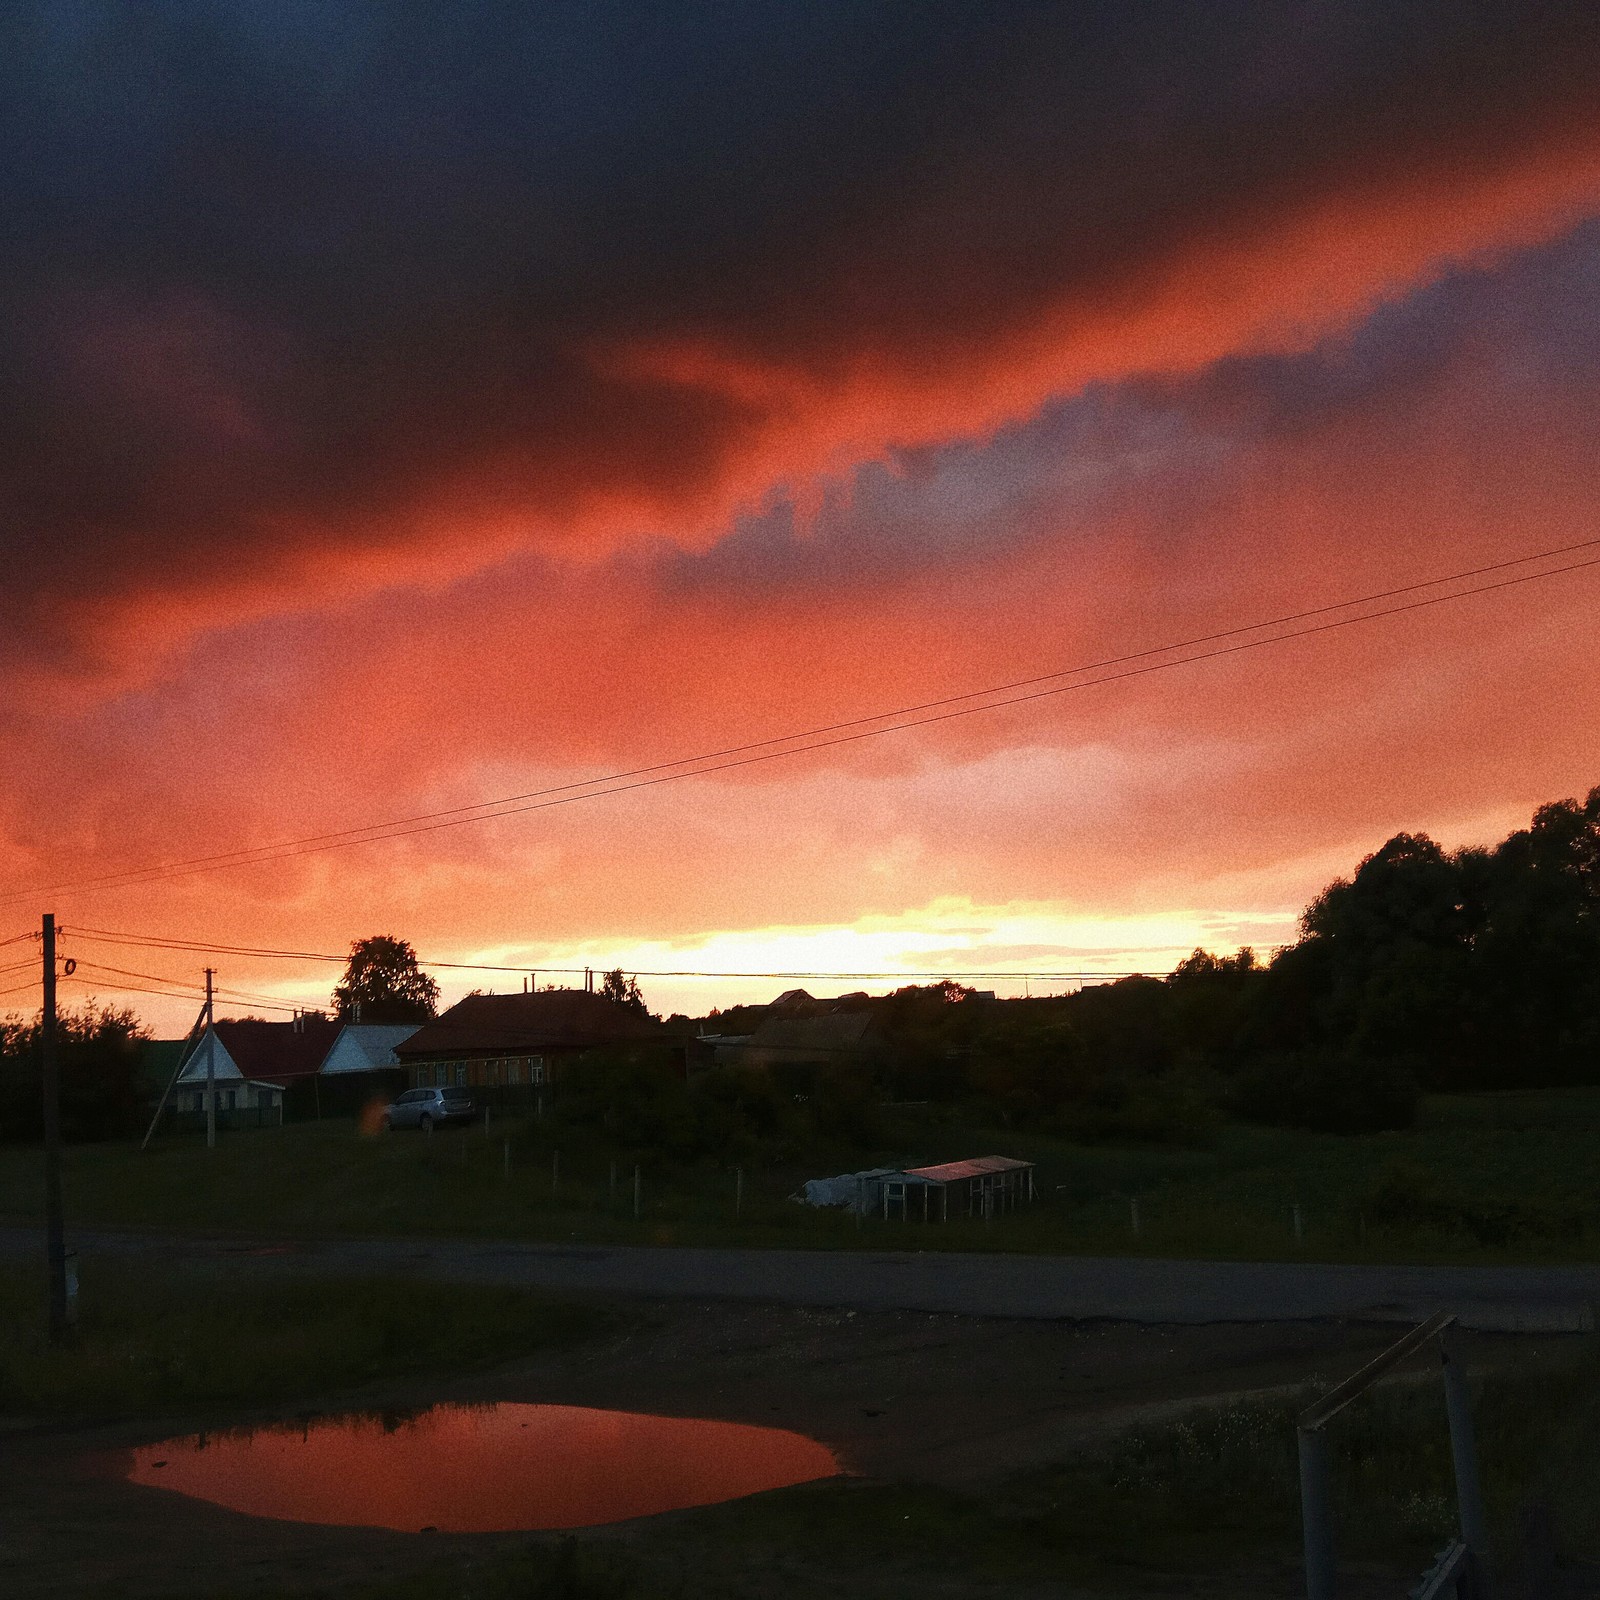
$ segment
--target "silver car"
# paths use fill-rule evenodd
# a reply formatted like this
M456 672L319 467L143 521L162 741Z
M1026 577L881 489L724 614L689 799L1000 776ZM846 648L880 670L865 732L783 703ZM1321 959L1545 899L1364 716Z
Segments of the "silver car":
M429 1132L434 1126L473 1121L475 1109L470 1090L465 1086L437 1088L420 1088L407 1091L385 1109L383 1123L385 1130L416 1129Z

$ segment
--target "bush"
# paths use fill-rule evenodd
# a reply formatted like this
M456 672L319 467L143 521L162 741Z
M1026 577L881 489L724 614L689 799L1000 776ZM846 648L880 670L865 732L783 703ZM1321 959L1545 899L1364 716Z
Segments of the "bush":
M1385 1166L1357 1201L1358 1209L1370 1222L1402 1229L1427 1229L1450 1235L1466 1235L1482 1245L1497 1246L1580 1237L1593 1202L1535 1198L1457 1188L1444 1183L1437 1174L1412 1163L1396 1160Z
M1264 1057L1239 1079L1228 1101L1232 1110L1247 1121L1344 1135L1408 1129L1415 1126L1421 1097L1415 1076L1404 1065L1378 1058L1341 1055L1304 1054Z

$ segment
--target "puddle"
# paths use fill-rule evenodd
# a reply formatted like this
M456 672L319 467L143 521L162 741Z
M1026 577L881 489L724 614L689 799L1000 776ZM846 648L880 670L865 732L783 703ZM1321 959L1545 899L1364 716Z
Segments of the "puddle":
M474 1532L579 1528L713 1503L838 1474L841 1466L828 1447L795 1432L751 1425L551 1405L496 1404L483 1406L441 1406L402 1418L367 1415L326 1417L289 1425L179 1438L132 1450L127 1482L158 1487L255 1516L320 1524L374 1526L406 1531Z

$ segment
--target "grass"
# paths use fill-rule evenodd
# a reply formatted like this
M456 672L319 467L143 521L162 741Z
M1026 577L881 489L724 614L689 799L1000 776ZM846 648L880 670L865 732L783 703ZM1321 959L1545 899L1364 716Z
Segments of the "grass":
M80 1298L84 1318L74 1341L52 1348L46 1338L42 1273L0 1270L0 1325L9 1331L0 1346L0 1415L110 1417L222 1404L266 1404L347 1389L375 1380L469 1369L592 1335L610 1320L607 1314L526 1291L381 1279L339 1280L294 1278L267 1273L245 1282L199 1271L161 1272L90 1258L84 1265Z
M362 1138L347 1120L225 1134L215 1153L195 1138L158 1140L146 1153L128 1145L77 1146L66 1152L67 1205L75 1222L312 1236L343 1233L482 1234L558 1241L730 1244L816 1248L941 1248L1262 1259L1389 1260L1456 1262L1600 1260L1600 1178L1592 1159L1600 1089L1543 1094L1436 1097L1413 1131L1348 1138L1229 1124L1204 1148L1085 1145L1022 1131L968 1126L916 1108L894 1112L882 1144L867 1150L818 1149L811 1160L746 1172L742 1211L734 1215L735 1174L723 1166L645 1167L641 1218L631 1214L631 1155L537 1123L449 1133ZM988 1226L966 1221L926 1228L802 1208L787 1199L805 1178L866 1165L926 1162L993 1151L1036 1160L1041 1204ZM36 1150L0 1151L0 1215L37 1216L42 1187ZM553 1143L560 1142L559 1180L552 1186ZM1138 1197L1140 1229L1133 1232L1130 1201ZM503 1165L507 1136L512 1140L510 1176ZM1303 1236L1291 1225L1298 1204ZM618 1160L617 1193L608 1174Z

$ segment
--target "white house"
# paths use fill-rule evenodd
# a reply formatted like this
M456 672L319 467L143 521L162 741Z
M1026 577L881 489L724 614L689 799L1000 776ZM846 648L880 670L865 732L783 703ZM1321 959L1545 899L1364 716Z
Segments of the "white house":
M419 1024L368 1024L350 1023L344 1025L318 1070L325 1076L373 1071L401 1066L394 1048L418 1032Z

